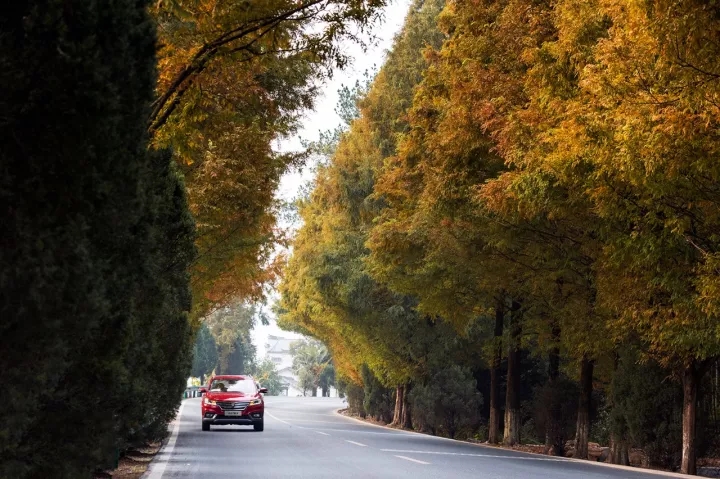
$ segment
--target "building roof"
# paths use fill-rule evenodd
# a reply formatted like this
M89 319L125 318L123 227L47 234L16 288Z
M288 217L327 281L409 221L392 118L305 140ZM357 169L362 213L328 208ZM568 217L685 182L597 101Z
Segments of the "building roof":
M291 344L299 340L298 339L286 338L272 335L268 335L268 344L266 344L266 348L268 353L289 353Z

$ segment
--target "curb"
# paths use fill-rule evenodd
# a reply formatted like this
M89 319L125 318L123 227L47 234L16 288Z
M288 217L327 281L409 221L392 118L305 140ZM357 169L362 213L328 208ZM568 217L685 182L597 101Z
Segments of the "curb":
M402 429L398 429L369 422L355 417L345 415L339 412L347 408L335 410L336 415L346 418L365 425L390 430L412 434L416 434L431 438L469 445L488 450L501 450L515 453L521 455L537 457L553 458L558 460L614 469L639 473L644 473L656 475L664 477L673 477L680 478L699 477L678 473L630 466L626 466L572 458L549 456L542 454L516 450L502 447L464 441L413 431Z
M162 441L162 445L151 461L150 461L146 470L140 477L140 479L150 479L161 478L164 472L167 461L156 471L153 467L158 465L157 458L164 453L169 443L172 441L172 448L173 448L178 435L179 435L180 423L180 419L187 399L198 399L196 398L183 398L181 401L180 407L174 420L175 424L171 431L169 428L169 433L166 438Z

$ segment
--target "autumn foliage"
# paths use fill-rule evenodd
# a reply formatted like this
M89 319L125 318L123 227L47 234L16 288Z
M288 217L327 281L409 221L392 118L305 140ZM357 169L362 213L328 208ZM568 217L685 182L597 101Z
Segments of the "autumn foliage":
M491 379L488 436L493 443L503 422L506 444L519 441L526 420L520 410L526 354L531 354L545 370L539 395L546 403L541 417L546 451L561 454L567 438L576 438L575 456L587 457L593 387L601 392L607 412L626 404L618 394L626 386L632 360L674 379L679 403L673 420L683 430L666 443L673 445L680 471L695 474L699 414L709 414L707 370L716 370L720 347L720 275L718 125L720 12L713 2L604 0L588 1L477 0L415 3L388 59L359 104L359 115L346 132L329 164L320 171L313 194L302 206L303 224L283 284L285 319L327 341L347 378L360 383L363 364L401 399L400 388L429 381L435 371L408 367L404 362L403 329L413 323L418 334L426 324L447 325L483 357L483 367L458 357L458 365L507 375L505 392ZM635 420L614 410L607 427L611 462L627 463L627 448L649 439L627 425ZM394 337L393 361L383 359L384 340L375 338L373 316ZM561 404L573 390L578 418L569 433ZM397 323L381 317L396 307L407 315Z
M197 224L197 258L192 267L193 316L195 320L237 299L259 300L277 274L278 265L272 256L276 245L285 242L284 233L276 227L277 204L274 197L281 175L304 160L303 152L278 152L277 142L296 131L302 114L313 105L321 81L336 67L348 62L338 42L357 40L357 34L374 21L385 2L381 0L268 0L245 2L230 0L163 0L155 3L151 10L158 23L158 68L157 96L147 125L156 145L172 148L186 183L190 207Z
M174 417L191 368L193 335L205 341L198 368L245 368L253 356L247 335L218 333L217 359L198 320L209 317L210 330L234 328L224 307L256 300L278 271L271 250L283 237L276 227L274 195L280 176L304 154L275 152L277 141L296 130L301 113L311 107L321 81L333 68L347 63L338 42L352 40L376 18L384 0L162 0L156 1L30 0L7 5L0 19L0 105L1 230L0 277L0 379L2 383L0 424L0 476L18 478L81 478L111 467L127 449L164 438Z

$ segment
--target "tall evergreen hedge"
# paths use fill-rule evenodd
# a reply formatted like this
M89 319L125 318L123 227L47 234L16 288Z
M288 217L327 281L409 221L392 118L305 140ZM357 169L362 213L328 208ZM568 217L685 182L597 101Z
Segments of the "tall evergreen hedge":
M142 441L161 434L173 414L190 366L191 330L186 316L190 306L187 269L193 254L193 224L186 205L181 181L171 166L170 154L147 152L146 120L155 82L155 29L142 0L32 0L7 3L0 18L0 265L0 411L0 477L88 478L94 468L111 463L116 451L135 441Z

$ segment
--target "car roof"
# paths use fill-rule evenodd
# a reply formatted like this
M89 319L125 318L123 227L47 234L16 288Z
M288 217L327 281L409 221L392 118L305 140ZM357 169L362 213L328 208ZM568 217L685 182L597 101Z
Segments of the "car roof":
M237 375L217 375L212 378L213 380L218 379L230 379L237 380L252 379L252 377L251 376Z

